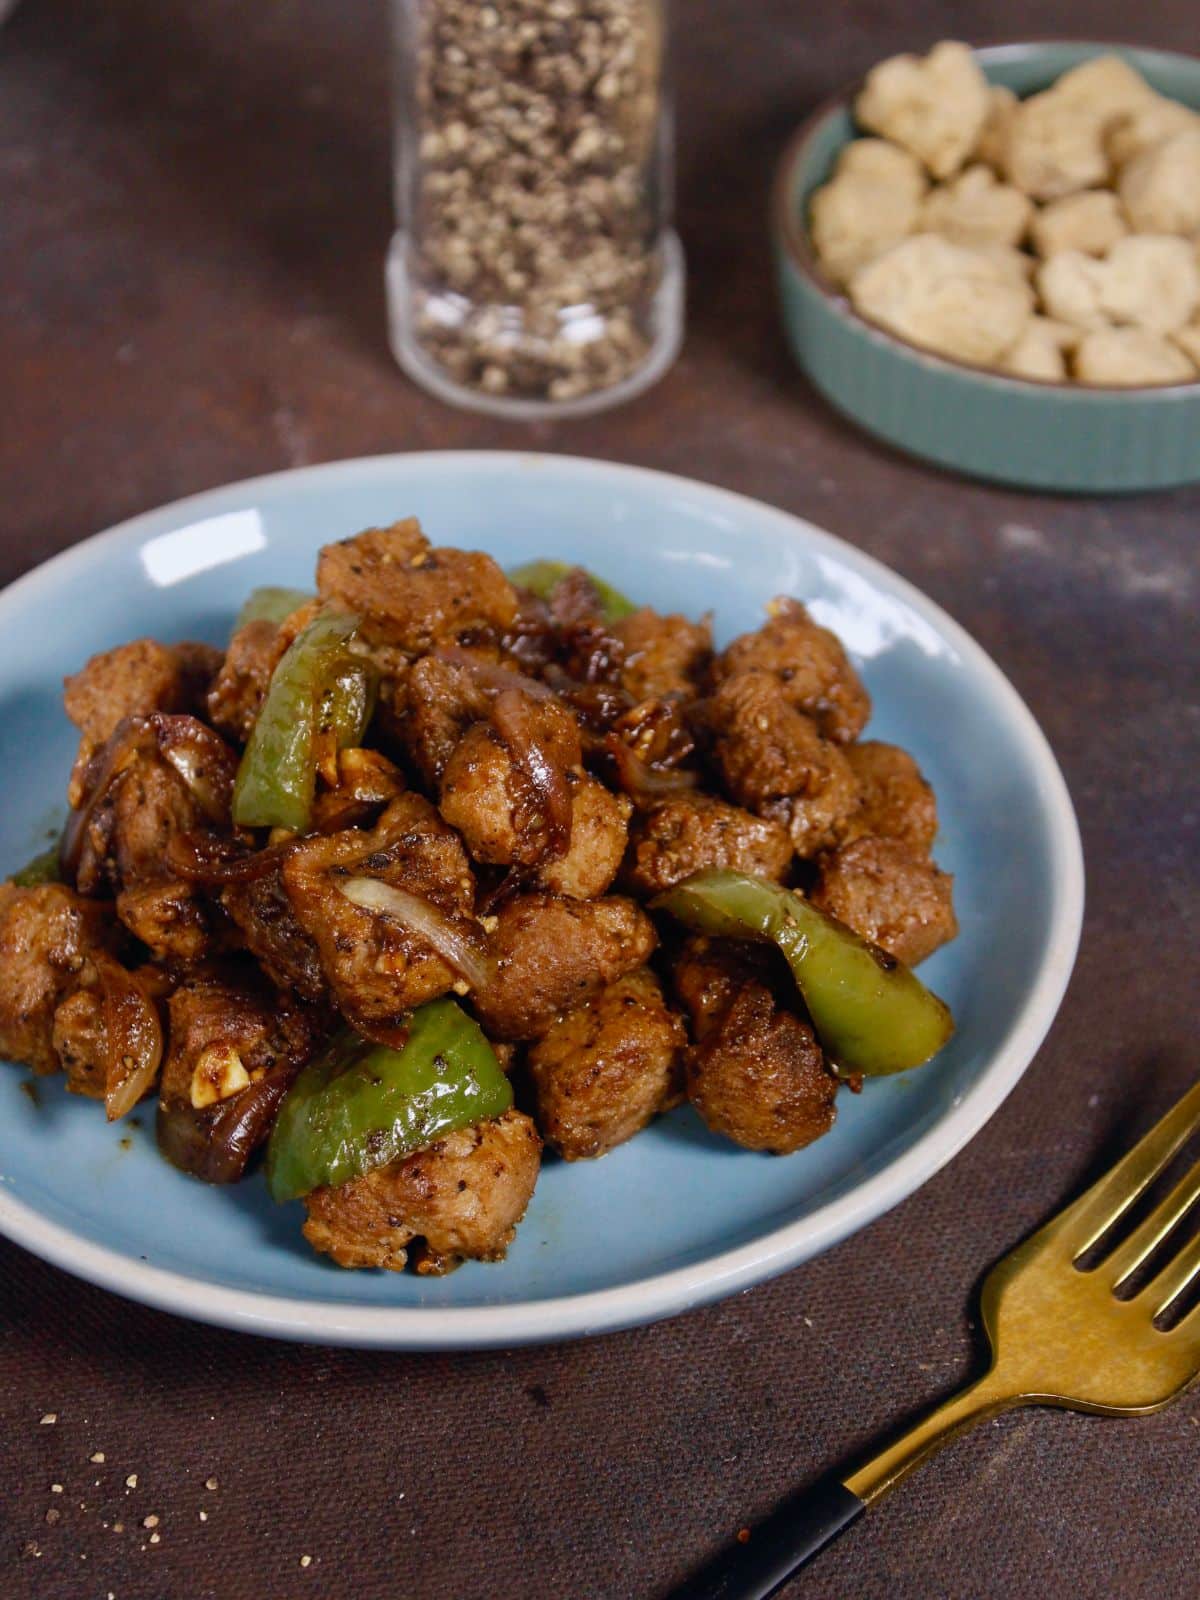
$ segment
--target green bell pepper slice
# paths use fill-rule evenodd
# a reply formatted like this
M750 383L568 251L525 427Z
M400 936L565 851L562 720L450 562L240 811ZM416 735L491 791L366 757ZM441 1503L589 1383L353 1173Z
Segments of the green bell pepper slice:
M340 743L362 738L371 697L364 688L348 705L342 704L337 682L347 676L349 664L365 673L370 669L346 651L360 623L356 616L338 613L321 613L302 630L278 663L240 764L234 786L232 816L238 827L283 827L299 833L308 827L315 787L314 737L319 727L336 727Z
M269 1140L266 1172L271 1195L281 1203L323 1186L338 1186L372 1169L422 1149L450 1131L502 1115L513 1103L512 1089L479 1025L448 997L429 1002L412 1013L404 1048L393 1049L366 1041L346 1029L337 1034L322 1055L305 1067L283 1100Z
M19 887L31 887L62 881L60 862L60 846L56 844L35 856L20 869L12 874L10 881Z
M555 587L569 572L576 569L575 564L541 558L508 571L507 575L511 582L530 591L539 599L547 600ZM633 613L637 608L630 600L608 583L583 568L601 600L602 614L605 621L614 622Z
M955 1029L950 1009L904 965L801 897L769 882L733 871L715 870L698 873L657 897L650 905L667 911L692 928L712 936L773 941L786 957L824 1050L841 1069L875 1077L924 1064L946 1044Z
M251 590L235 619L234 632L251 622L264 620L280 624L297 609L313 598L312 594L298 589L279 586L264 586Z

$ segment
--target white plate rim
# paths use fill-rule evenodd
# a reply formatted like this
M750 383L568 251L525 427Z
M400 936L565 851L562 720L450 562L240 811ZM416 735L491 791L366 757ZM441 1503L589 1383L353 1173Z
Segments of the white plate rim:
M283 470L212 488L140 514L74 545L14 581L0 595L0 628L8 612L72 566L86 563L111 544L125 544L185 525L185 519L211 513L213 501L288 494L318 480L386 478L412 464L531 470L552 467L608 480L643 481L702 495L735 516L740 512L773 521L784 539L798 537L893 591L947 639L987 684L1028 750L1048 822L1051 860L1056 864L1045 961L1003 1041L974 1084L913 1145L860 1185L807 1216L712 1257L606 1289L509 1305L381 1307L271 1295L221 1286L139 1261L78 1236L0 1187L0 1233L56 1267L126 1298L215 1326L289 1340L413 1351L483 1349L577 1338L649 1323L731 1295L816 1256L891 1209L935 1175L991 1118L1031 1063L1059 1010L1077 955L1084 909L1084 867L1081 837L1067 786L1045 735L1013 685L987 653L948 613L893 569L806 519L737 492L655 469L566 454L491 450L447 450L380 454Z

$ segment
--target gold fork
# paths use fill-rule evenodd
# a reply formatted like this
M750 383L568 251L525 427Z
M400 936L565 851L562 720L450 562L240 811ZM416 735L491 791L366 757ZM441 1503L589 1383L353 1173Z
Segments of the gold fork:
M1200 1126L1200 1087L1198 1083L1122 1160L1072 1204L992 1268L982 1289L982 1318L993 1355L989 1371L848 1477L829 1477L786 1504L719 1561L678 1592L678 1600L763 1600L860 1514L952 1438L982 1420L1019 1405L1057 1406L1108 1416L1143 1416L1158 1410L1183 1393L1200 1372L1200 1306L1165 1331L1154 1325L1200 1274L1200 1235L1192 1238L1162 1263L1134 1296L1120 1300L1116 1294L1146 1264L1200 1198L1200 1161L1137 1228L1086 1271L1078 1265L1135 1204Z

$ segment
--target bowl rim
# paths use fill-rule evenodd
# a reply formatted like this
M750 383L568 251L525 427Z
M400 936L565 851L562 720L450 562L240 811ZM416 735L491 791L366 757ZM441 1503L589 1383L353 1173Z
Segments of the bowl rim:
M282 471L203 491L125 521L51 558L0 592L0 616L49 591L66 572L102 564L108 551L181 529L217 511L293 498L308 485L384 483L401 487L405 473L429 469L567 474L592 493L619 491L623 483L696 499L734 523L749 516L784 541L798 539L900 599L951 644L980 693L1012 729L1028 762L1041 808L1054 885L1046 921L1045 955L1018 1010L978 1076L914 1142L864 1182L806 1215L692 1262L597 1290L507 1304L442 1307L364 1305L231 1287L138 1260L82 1237L0 1186L0 1233L58 1267L126 1298L218 1326L280 1338L330 1344L423 1351L504 1347L586 1336L648 1323L722 1298L808 1260L882 1215L931 1178L983 1127L1027 1070L1056 1016L1074 966L1083 922L1084 864L1079 828L1064 777L1043 731L1010 680L968 632L922 591L874 557L794 514L730 490L655 469L566 455L511 451L446 450L362 457Z
M1120 398L1165 401L1200 397L1200 376L1157 386L1084 383L1028 377L1006 373L923 348L856 310L846 294L823 275L803 217L793 202L796 170L808 156L810 146L832 117L847 111L853 116L853 103L865 81L864 74L823 98L788 139L777 166L770 197L772 229L791 266L817 291L842 324L924 366L971 378L1002 390L1068 396L1082 404ZM983 65L1017 59L1057 46L1086 49L1098 56L1113 50L1192 64L1200 78L1200 53L1167 50L1123 40L1056 35L1051 37L967 45Z

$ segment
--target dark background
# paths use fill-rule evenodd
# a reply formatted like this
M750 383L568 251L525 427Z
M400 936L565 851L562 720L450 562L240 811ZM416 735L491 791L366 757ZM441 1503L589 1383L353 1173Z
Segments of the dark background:
M1078 969L1051 1037L1008 1104L949 1169L863 1234L781 1280L673 1322L588 1343L474 1356L411 1357L291 1347L201 1328L121 1302L0 1244L0 1578L6 1596L224 1600L655 1596L738 1527L827 1464L849 1459L970 1374L979 1356L968 1309L980 1272L1155 1117L1196 1075L1197 769L1198 490L1114 501L1023 496L957 481L882 450L828 413L787 362L775 315L764 229L768 177L784 137L815 101L882 55L952 36L1116 35L1179 49L1196 45L1196 0L1080 4L1006 4L679 0L680 220L692 278L684 357L663 385L628 408L584 423L524 430L451 412L412 389L387 356L380 275L389 220L386 25L382 1L27 0L0 36L0 580L132 513L233 478L328 458L432 446L537 445L693 473L804 514L898 568L962 621L1010 674L1055 744L1079 811L1089 868L1089 909ZM985 1426L938 1459L822 1558L788 1594L839 1597L1195 1595L1200 1408L1187 1401L1153 1420L1115 1423L1030 1411ZM159 1543L137 1524L157 1514Z

